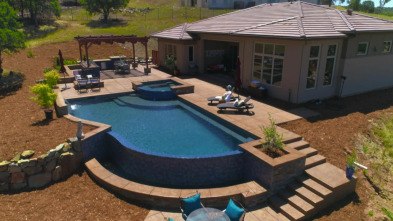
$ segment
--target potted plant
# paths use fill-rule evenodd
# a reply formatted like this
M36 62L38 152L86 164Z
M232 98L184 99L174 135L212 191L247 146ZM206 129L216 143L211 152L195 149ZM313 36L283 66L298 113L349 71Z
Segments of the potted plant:
M283 139L283 135L278 133L276 129L276 125L274 121L270 115L269 114L270 125L268 126L262 126L261 128L265 137L264 142L261 142L262 152L273 158L279 157L286 154L287 153L283 150L284 146Z
M46 84L39 83L34 86L30 87L31 92L39 96L35 97L31 97L32 100L37 101L37 104L45 108L44 113L45 111L46 120L52 120L53 118L53 110L49 108L55 103L57 96L57 94L53 92L53 89L47 84Z
M355 162L357 161L357 157L355 149L354 149L350 155L346 158L347 163L346 170L346 177L350 179L351 179L355 171Z
M165 66L171 71L169 72L175 74L175 70L177 69L175 62L176 64L176 60L174 56L170 55L168 57L167 55L165 62ZM177 70L176 75L178 72Z
M55 70L48 69L50 70L44 70L44 75L46 80L46 84L51 88L53 88L57 87L57 83L60 79L60 77L57 71Z

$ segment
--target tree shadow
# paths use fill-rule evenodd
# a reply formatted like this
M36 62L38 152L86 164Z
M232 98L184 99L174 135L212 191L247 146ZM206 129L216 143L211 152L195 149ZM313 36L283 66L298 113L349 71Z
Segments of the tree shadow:
M102 20L92 20L86 24L88 27L93 28L102 28L119 27L125 27L127 24L127 22L122 20L116 19L112 19L114 20L109 20L106 22L105 22Z
M24 22L23 31L25 35L27 40L39 39L47 36L52 33L53 33L62 28L65 26L55 22L55 20L51 19L52 20L47 20L43 22L41 22L39 27L37 27L29 21L25 20Z
M318 212L313 218L314 219L322 218L323 217L328 216L333 213L333 212L338 211L344 207L352 203L352 204L357 205L361 204L362 202L359 197L359 195L355 192L347 196L343 199L338 201L332 205Z

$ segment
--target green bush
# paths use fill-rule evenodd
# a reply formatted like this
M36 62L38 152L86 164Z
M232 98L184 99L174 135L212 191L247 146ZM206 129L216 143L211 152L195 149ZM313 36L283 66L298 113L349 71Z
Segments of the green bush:
M44 75L46 80L46 84L51 88L53 88L56 84L57 86L57 83L60 79L58 72L55 70L50 70L50 71L45 73Z
M24 75L19 72L11 71L5 71L1 74L0 75L0 94L3 95L19 89L22 87L22 84L25 78L24 79Z
M165 65L172 73L176 68L176 63L175 65L176 60L174 56L170 55L171 56L167 56L165 60Z
M28 59L29 58L35 57L34 56L34 52L30 49L26 51Z
M276 125L274 121L270 115L269 114L270 125L268 126L262 126L261 128L265 137L265 138L264 142L261 143L263 148L267 148L271 151L275 152L279 150L282 150L284 145L283 140L283 135L278 133L276 129Z
M355 164L354 163L358 160L357 156L356 151L357 150L353 149L351 154L346 158L347 164L348 167L355 168Z
M53 64L53 68L59 71L60 71L61 68L60 61L59 57L56 57ZM78 64L77 60L75 59L64 59L63 61L64 65L69 65Z
M49 85L45 84L41 84L39 83L34 86L30 87L30 91L36 95L39 95L36 97L31 97L32 100L37 101L37 104L45 108L49 108L55 103L57 96L57 94L53 92L53 90Z

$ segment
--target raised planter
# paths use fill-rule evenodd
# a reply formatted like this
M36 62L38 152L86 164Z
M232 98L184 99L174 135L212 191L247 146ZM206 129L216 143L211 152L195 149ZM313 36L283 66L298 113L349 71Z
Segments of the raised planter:
M245 176L246 180L254 180L266 188L273 193L278 190L284 188L288 184L293 181L296 177L300 175L304 172L306 156L298 151L292 148L288 148L284 147L284 151L288 153L288 154L276 158L272 158L264 153L258 149L261 145L260 141L256 140L251 142L239 145L245 152L244 157L244 162Z

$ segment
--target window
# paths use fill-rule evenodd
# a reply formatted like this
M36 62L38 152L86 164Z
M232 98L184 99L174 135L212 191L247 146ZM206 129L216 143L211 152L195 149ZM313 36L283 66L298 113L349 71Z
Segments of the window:
M358 45L357 55L366 55L368 50L368 42L360 42Z
M306 88L309 89L315 88L319 61L319 56L320 46L311 46L310 50L309 63L307 78Z
M193 46L189 46L189 52L188 50L189 58L189 62L193 62L194 60L194 47Z
M216 0L212 0L211 3L212 1L212 5L216 5Z
M254 47L253 75L252 78L254 80L260 81L264 83L277 86L281 86L283 69L283 61L285 53L285 46L283 45L268 44L256 43Z
M384 41L383 44L382 53L389 53L391 50L392 41Z
M169 56L174 56L172 57L176 58L176 45L168 44L166 44L164 45L165 49L165 58Z
M325 69L324 79L323 84L325 86L330 86L332 83L333 76L334 72L335 60L337 48L337 45L329 45L328 47L326 64Z

